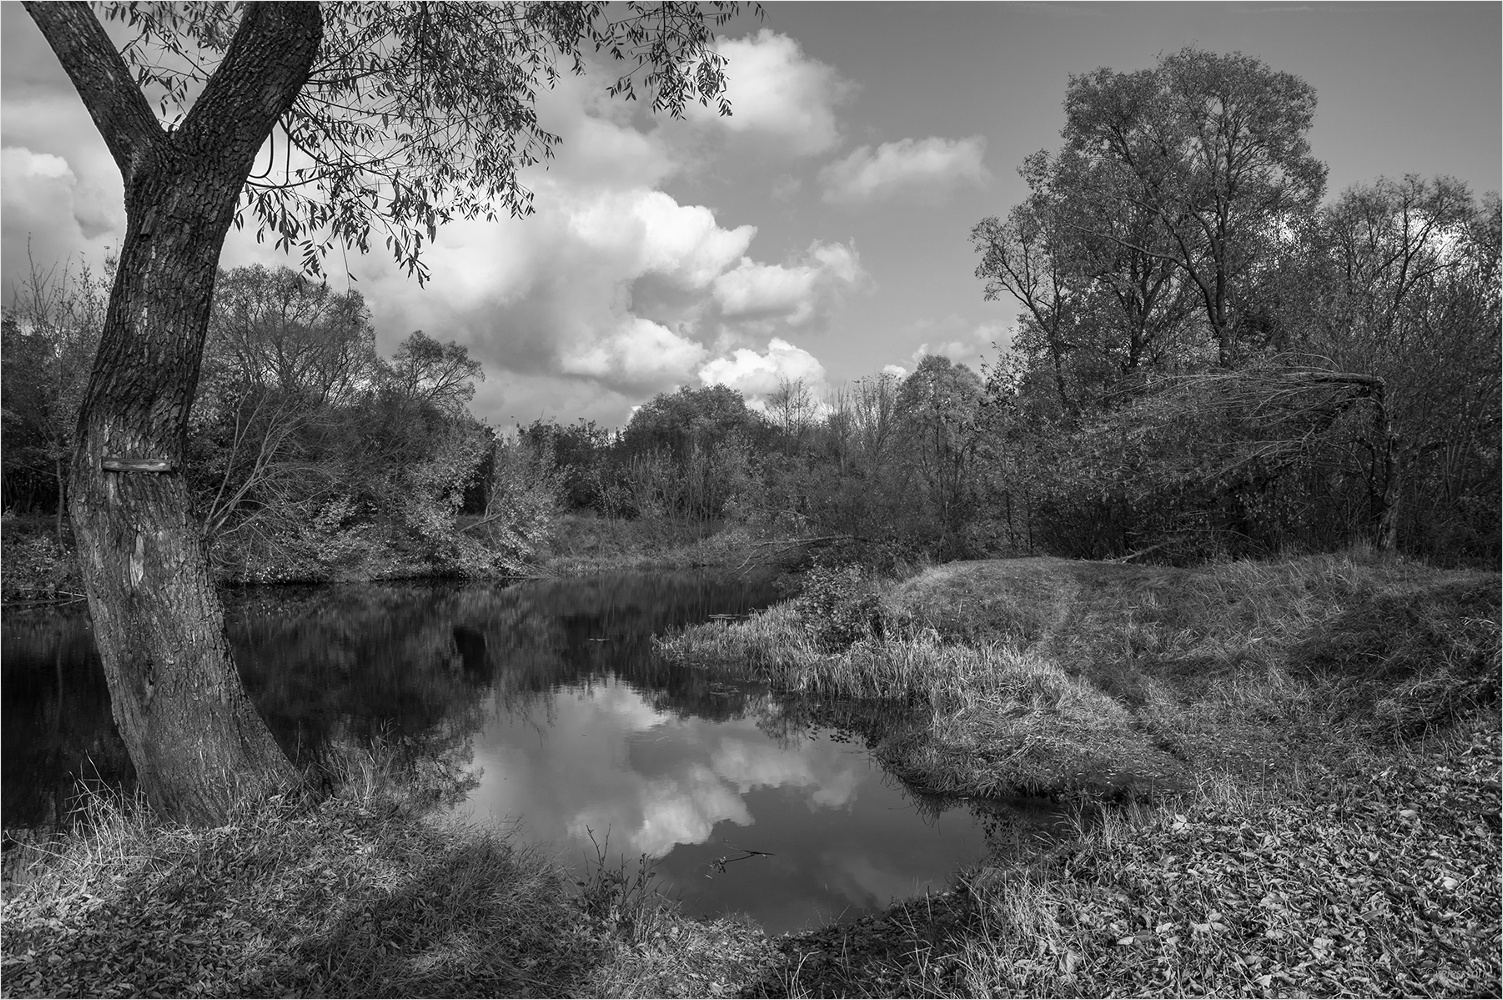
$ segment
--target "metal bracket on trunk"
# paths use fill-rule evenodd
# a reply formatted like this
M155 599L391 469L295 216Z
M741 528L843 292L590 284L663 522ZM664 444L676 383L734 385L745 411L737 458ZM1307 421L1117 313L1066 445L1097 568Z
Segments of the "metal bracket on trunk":
M101 461L103 471L118 472L169 473L175 471L175 467L170 460L162 458L128 457L123 456L104 456Z

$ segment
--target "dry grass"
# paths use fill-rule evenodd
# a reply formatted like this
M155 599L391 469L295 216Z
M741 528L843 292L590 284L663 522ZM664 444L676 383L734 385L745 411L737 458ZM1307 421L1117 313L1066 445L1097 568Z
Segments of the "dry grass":
M546 996L675 995L659 985L680 982L691 996L713 995L713 979L701 975L733 951L745 962L768 961L763 935L732 921L692 923L654 898L632 895L605 866L578 885L549 859L495 831L427 822L381 777L384 767L366 762L339 793L313 808L282 806L245 813L217 830L198 830L159 824L139 804L94 797L75 833L11 849L4 895L4 978L7 995L400 996Z
M1459 728L1438 745L1404 748L1361 786L1333 784L1334 796L1304 799L1256 794L1222 780L1202 784L1178 801L1122 809L1027 864L965 872L945 896L908 902L855 925L807 933L780 942L781 964L757 984L761 995L1054 996L1496 996L1501 982L1498 878L1498 731L1491 723Z
M800 620L796 604L781 605L747 621L698 626L662 640L665 654L768 681L778 688L831 696L908 699L926 704L932 718L924 737L885 747L885 761L913 783L932 790L975 795L1151 791L1182 786L1187 775L1208 769L1247 777L1289 773L1310 753L1360 754L1366 742L1414 735L1497 701L1497 574L1439 571L1403 562L1336 554L1270 563L1239 562L1192 569L1128 566L1042 558L948 564L886 587L882 598L885 634L827 653L813 639L818 624Z
M663 641L667 654L793 689L914 699L927 709L927 722L876 741L885 765L912 783L978 796L1023 788L1061 793L1139 792L1029 862L966 873L946 895L909 902L842 928L827 928L779 941L781 961L754 986L759 995L1106 996L1499 995L1499 594L1497 573L1449 572L1356 553L1183 570L1034 559L938 566L885 589L883 633L838 652L819 652L790 604L743 623L694 628Z

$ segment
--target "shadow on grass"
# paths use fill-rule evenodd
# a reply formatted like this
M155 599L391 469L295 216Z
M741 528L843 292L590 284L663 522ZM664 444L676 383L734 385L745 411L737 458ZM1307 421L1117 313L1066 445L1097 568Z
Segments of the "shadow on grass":
M22 995L412 996L594 996L592 985L618 949L611 927L584 914L558 868L492 832L429 825L404 813L346 799L329 802L301 815L261 816L210 831L162 827L117 806L95 805L91 834L53 844L4 894L6 992Z

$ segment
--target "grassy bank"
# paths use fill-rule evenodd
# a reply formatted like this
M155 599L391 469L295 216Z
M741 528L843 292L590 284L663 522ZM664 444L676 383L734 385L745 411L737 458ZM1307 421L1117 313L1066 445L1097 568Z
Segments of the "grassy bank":
M904 903L877 918L782 940L780 967L752 991L768 995L1496 995L1499 989L1499 577L1347 555L1176 569L1032 559L943 565L901 582L847 584L775 607L747 621L694 627L662 641L666 654L730 675L754 675L787 690L909 699L922 724L868 737L887 767L918 787L978 797L1022 791L1120 803L1032 862L969 872L942 898Z
M6 995L61 996L713 996L757 975L770 962L771 947L759 931L734 921L690 922L601 867L592 878L575 881L555 862L499 833L425 821L368 763L340 793L313 807L269 806L211 831L156 824L139 806L95 799L74 834L10 847L5 860L3 975Z
M778 554L779 546L757 531L740 524L679 519L627 519L599 517L589 512L562 515L548 552L540 558L540 572L550 575L569 576L610 572L689 569L708 567L732 567L764 562Z
M612 519L577 513L560 516L553 539L530 562L517 564L512 576L577 576L611 572L736 567L769 562L788 550L780 543L742 525L673 519ZM213 550L210 575L220 584L364 582L421 578L465 578L474 570L424 550L410 539L373 532L358 545L319 554L266 544L254 554L226 545ZM0 597L8 604L49 604L82 599L84 593L68 524L59 543L53 517L7 514L0 529L3 560L0 564Z
M1277 563L1235 563L1192 569L1140 567L1040 558L947 564L898 583L873 584L829 600L790 601L744 621L708 623L668 637L659 644L668 656L772 682L777 688L846 697L904 698L924 705L929 720L921 736L893 734L902 744L878 747L889 763L929 790L961 794L1151 792L1185 788L1190 776L1210 771L1256 782L1289 776L1311 760L1329 761L1331 750L1362 756L1375 746L1442 727L1498 699L1498 575L1338 556L1319 556ZM873 602L875 631L831 643L829 623L847 603Z

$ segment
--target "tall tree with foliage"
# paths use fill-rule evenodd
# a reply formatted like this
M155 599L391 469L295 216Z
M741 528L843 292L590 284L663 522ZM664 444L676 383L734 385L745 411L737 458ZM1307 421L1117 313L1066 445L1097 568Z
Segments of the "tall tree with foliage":
M980 435L979 419L983 394L983 380L963 364L954 364L944 356L926 355L903 382L897 397L897 413L901 431L909 444L937 522L943 532L942 545L952 553L960 546L959 533L978 495L975 462Z
M1029 197L1010 211L1005 221L989 216L972 230L972 245L981 257L975 274L986 282L985 295L990 300L1007 294L1025 308L1012 348L1028 359L1039 376L1050 379L1061 411L1073 420L1105 403L1127 383L1140 382L1143 374L1185 360L1184 328L1189 306L1189 286L1170 257L1174 247L1155 214L1122 195L1122 181L1108 165L1071 151L1055 157L1043 151L1027 157L1019 172L1030 187Z
M374 235L419 278L421 250L444 220L530 211L518 170L547 156L559 139L538 125L535 92L598 51L632 64L612 89L630 97L638 84L650 90L654 107L676 114L692 99L718 100L723 92L722 60L712 51L713 27L724 15L685 5L522 4L131 4L106 7L128 38L119 49L86 4L28 2L26 8L67 72L123 175L127 226L95 364L80 415L81 443L73 466L70 507L96 635L118 725L147 798L161 815L194 822L218 822L237 798L279 794L296 784L297 774L246 696L228 651L221 607L209 579L201 526L191 514L182 463L220 251L230 225L251 221L314 269L323 253L342 243L365 251ZM271 162L253 179L251 173L263 152ZM165 122L155 115L148 93L159 99Z
M1168 244L1162 247L1084 221L1071 223L1094 235L1175 266L1194 287L1219 365L1233 367L1244 349L1270 334L1257 323L1257 289L1268 274L1288 221L1313 214L1324 190L1326 167L1311 155L1307 135L1314 121L1315 89L1294 75L1273 71L1259 60L1237 53L1222 55L1187 48L1165 57L1155 69L1123 74L1106 68L1070 78L1066 98L1065 149L1101 167L1087 174L1154 219Z

